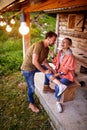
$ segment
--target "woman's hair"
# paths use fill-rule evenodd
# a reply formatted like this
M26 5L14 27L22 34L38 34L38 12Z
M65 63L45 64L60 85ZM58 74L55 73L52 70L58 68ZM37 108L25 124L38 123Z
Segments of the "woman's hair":
M72 44L72 40L71 39L66 37L66 38L63 39L67 39L69 42L70 47Z
M57 37L57 34L54 32L50 31L46 33L45 39L49 37L50 37L50 38L54 36Z

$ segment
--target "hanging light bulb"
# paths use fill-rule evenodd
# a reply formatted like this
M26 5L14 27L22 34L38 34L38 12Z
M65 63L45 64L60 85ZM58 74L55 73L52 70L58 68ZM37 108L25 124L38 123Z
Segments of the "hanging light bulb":
M6 21L3 22L4 26L6 25Z
M4 16L0 15L0 19L4 18L2 17Z
M7 23L6 30L7 32L11 32L12 30L11 26L8 24Z
M0 21L0 26L4 27L2 26L4 26L4 22L2 21Z
M25 16L25 14L23 12L21 15L21 24L19 28L19 32L23 35L24 35L28 34L29 30L29 28L26 23Z
M2 26L3 28L4 24L3 17L4 16L0 15L0 26Z
M15 24L15 21L14 16L10 21L11 24Z

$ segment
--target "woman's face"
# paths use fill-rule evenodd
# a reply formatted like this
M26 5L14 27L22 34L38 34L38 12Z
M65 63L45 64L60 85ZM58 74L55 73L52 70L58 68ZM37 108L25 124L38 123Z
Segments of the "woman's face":
M62 49L68 49L70 46L70 44L68 40L66 39L64 39L61 44Z

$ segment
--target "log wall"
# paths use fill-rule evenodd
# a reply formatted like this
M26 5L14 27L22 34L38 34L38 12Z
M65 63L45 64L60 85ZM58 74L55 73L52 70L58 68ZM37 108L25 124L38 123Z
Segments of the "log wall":
M63 38L67 37L71 38L73 43L72 48L71 48L75 56L79 62L80 65L82 65L87 68L87 13L78 13L80 14L76 13L72 14L68 13L61 13L63 14L58 14L59 16L59 25L58 29L59 27L58 34L58 49L60 48L61 40L62 42Z

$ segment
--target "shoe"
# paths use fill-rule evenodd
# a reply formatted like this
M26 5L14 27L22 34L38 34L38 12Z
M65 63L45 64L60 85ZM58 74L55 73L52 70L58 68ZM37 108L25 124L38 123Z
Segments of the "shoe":
M43 91L44 93L48 92L53 93L56 91L48 86L50 85L44 85Z
M59 113L61 113L63 110L62 106L60 102L56 102L56 106Z
M59 91L57 96L61 95L65 90L66 90L67 86L61 83L59 86Z

